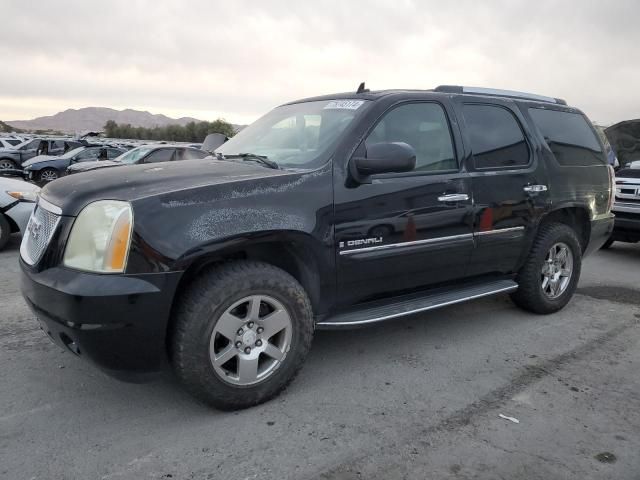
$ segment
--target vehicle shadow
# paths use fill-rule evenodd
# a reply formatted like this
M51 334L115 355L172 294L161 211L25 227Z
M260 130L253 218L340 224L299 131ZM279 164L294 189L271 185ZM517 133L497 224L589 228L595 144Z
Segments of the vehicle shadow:
M366 370L371 374L371 367L378 364L381 368L391 362L400 366L405 363L413 368L422 364L428 365L430 356L437 355L439 350L458 347L456 343L479 334L481 330L490 335L493 330L498 334L508 328L518 328L518 323L531 321L530 315L516 310L506 295L477 301L357 329L336 331L317 331L308 359L297 378L287 390L275 400L246 411L280 411L283 404L310 403L315 395L326 397L336 390L336 385L349 385L354 375ZM180 417L225 416L231 414L213 409L187 394L169 368L151 382L138 384L122 383L103 374L87 363L60 351L57 357L65 367L61 371L50 365L51 375L56 376L55 388L73 392L73 386L82 383L87 397L100 397L100 403L113 413L126 408L129 416L146 415L172 412ZM81 409L88 400L77 393L67 399L65 409ZM348 403L349 390L345 390L335 396L335 402ZM370 382L383 384L387 378L383 372L370 377ZM512 310L512 315L498 315L494 313Z

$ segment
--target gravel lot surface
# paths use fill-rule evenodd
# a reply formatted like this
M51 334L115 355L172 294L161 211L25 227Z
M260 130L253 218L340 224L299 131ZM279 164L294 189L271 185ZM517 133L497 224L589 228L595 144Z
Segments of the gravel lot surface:
M115 381L50 343L19 296L18 237L0 257L0 479L396 479L640 479L640 245L615 244L610 251L600 251L585 262L579 292L565 310L552 316L535 316L516 309L505 296L472 302L369 328L345 332L318 332L308 362L293 385L282 396L262 406L236 413L215 412L197 403L181 390L169 373L154 383L135 385ZM515 423L499 414L519 420Z

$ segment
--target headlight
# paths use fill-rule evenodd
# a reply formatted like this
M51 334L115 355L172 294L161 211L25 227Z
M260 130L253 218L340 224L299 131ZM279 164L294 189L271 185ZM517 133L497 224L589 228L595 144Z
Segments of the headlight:
M36 202L39 190L33 191L7 191L6 193L10 196L21 201Z
M65 251L63 262L65 266L81 270L100 273L121 273L125 270L131 239L133 216L131 205L127 202L108 200L93 202L85 207L74 222Z

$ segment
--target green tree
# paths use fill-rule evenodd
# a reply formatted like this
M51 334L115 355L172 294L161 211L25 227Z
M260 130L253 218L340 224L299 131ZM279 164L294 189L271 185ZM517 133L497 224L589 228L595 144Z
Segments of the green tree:
M222 119L218 119L212 122L190 122L184 126L174 125L170 125L163 127L146 128L144 127L134 127L129 124L117 124L114 120L110 120L103 126L105 136L109 138L137 139L163 141L196 142L201 143L209 133L220 133L230 137L234 135L235 131L232 125Z

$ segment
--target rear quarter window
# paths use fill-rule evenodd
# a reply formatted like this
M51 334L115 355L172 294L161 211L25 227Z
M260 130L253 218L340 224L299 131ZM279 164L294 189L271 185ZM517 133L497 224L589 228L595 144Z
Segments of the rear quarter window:
M543 136L546 142L559 164L566 166L588 166L605 164L606 160L601 146L596 135L583 114L536 108L529 108L529 113L534 123Z
M481 169L510 168L527 166L530 159L529 149L521 128L514 115L507 109L496 105L474 104L463 104L463 112L476 168Z

